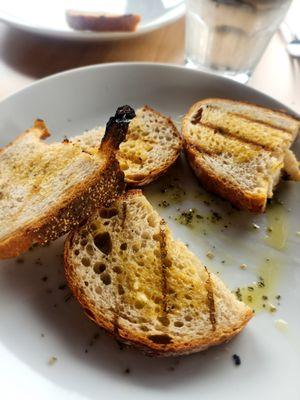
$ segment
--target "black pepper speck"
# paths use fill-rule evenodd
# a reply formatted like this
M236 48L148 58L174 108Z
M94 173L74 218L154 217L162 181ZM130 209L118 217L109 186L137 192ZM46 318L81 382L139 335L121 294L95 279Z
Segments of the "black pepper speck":
M241 364L241 361L240 357L236 354L235 353L232 357L235 365L238 366Z

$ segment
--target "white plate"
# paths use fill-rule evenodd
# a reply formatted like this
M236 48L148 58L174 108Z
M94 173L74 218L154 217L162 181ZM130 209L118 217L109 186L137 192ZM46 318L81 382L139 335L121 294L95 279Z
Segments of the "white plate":
M15 0L0 0L0 20L18 28L31 32L53 37L68 39L95 41L112 40L135 37L152 31L160 28L180 18L184 13L185 9L184 0L114 0L110 1L104 0L85 0L84 2L80 0L53 0L49 1L29 0L25 1ZM128 14L133 13L141 15L141 20L136 32L100 32L78 31L71 29L66 22L65 13L67 9L112 13L117 14Z
M282 299L275 313L259 312L242 333L230 343L195 355L173 359L150 359L134 350L120 350L114 340L108 337L86 318L74 299L64 302L69 290L57 288L64 282L61 260L62 240L58 240L49 247L37 249L22 256L20 261L13 260L1 262L0 275L0 366L1 398L50 399L171 399L244 399L299 400L300 386L299 379L300 325L299 310L300 298L299 237L295 232L300 230L299 211L300 185L292 182L282 182L278 194L285 204L279 207L279 218L284 217L284 225L277 221L275 230L287 225L287 241L283 250L273 249L264 239L267 224L266 216L255 216L236 211L231 215L229 228L223 228L229 222L225 212L233 211L228 204L206 195L193 196L200 191L188 167L182 161L176 173L188 194L178 203L166 208L157 207L158 201L169 199L159 192L165 183L160 181L146 190L148 197L168 221L176 237L180 238L215 271L219 271L223 280L233 289L240 285L247 285L257 278L258 268L266 258L270 258L271 271L274 275L272 302L277 302L273 295L280 293ZM284 108L282 104L248 87L223 78L179 67L153 64L111 64L74 70L48 78L34 84L0 103L0 145L7 143L39 117L45 119L56 140L106 122L117 106L127 103L137 108L146 103L178 120L196 100L204 97L217 96L251 101L275 108ZM212 208L225 218L215 224L206 222L192 229L175 221L178 207L185 210L195 206L205 218ZM274 321L282 318L289 323L286 333L276 327ZM236 352L241 358L242 364L238 367L233 364L232 356ZM58 358L54 365L48 365L48 360L53 356ZM214 252L214 260L206 257L207 251ZM247 271L239 269L242 262L248 265ZM258 231L252 227L253 221L262 227ZM92 339L100 331L99 339ZM267 218L273 218L269 210ZM127 367L131 373L124 373Z

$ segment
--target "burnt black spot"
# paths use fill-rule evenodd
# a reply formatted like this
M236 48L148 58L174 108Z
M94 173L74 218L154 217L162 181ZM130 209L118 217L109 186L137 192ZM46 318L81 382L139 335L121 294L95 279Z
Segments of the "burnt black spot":
M172 342L172 338L169 335L165 334L159 334L155 335L151 335L147 337L153 342L157 344L168 344Z
M105 219L109 219L117 215L118 215L118 210L115 208L102 208L99 213L100 217Z
M110 253L112 249L112 244L110 236L108 232L98 233L94 238L94 243L97 248L103 253L107 255L110 254Z
M197 124L201 121L203 109L201 107L194 116L191 122L193 122L191 123L195 125Z

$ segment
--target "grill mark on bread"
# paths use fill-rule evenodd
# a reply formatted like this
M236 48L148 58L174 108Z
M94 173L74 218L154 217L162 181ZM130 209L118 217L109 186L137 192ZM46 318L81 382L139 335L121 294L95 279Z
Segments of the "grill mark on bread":
M79 239L83 231L93 229L90 222L87 227L70 234L65 244L65 270L68 283L75 296L84 308L90 309L93 313L92 318L107 331L112 334L119 340L137 347L152 355L175 355L191 353L228 340L240 331L252 315L251 310L244 305L238 302L232 293L222 285L218 278L211 274L211 281L216 298L224 298L225 318L218 320L217 329L212 331L208 313L206 284L207 274L202 264L185 248L184 244L173 240L170 231L155 211L143 196L141 191L136 190L127 192L113 204L119 211L119 217L110 223L111 234L116 228L116 222L121 229L121 221L122 203L127 200L127 211L126 228L113 238L120 244L136 224L140 227L151 231L151 245L146 249L142 248L139 254L144 255L147 250L149 257L146 267L141 269L141 280L142 286L136 287L132 286L134 276L124 263L124 271L126 276L112 274L111 289L108 293L102 290L96 295L93 289L98 286L97 277L88 279L89 284L89 290L85 290L86 268L81 261L82 254L73 253L77 247L71 237L75 235L75 243ZM162 308L159 239L160 227L165 236L164 241L167 252L166 264L167 284L168 316L170 320L163 321L161 316ZM153 289L153 303L146 300L147 307L142 309L135 307L136 291L144 288L142 278L146 278L147 291ZM117 289L118 279L122 280L129 296L120 295ZM115 262L109 256L106 260L108 269L114 271ZM191 298L186 297L186 290L185 285L191 289ZM132 253L132 248L129 243L125 259ZM116 251L122 264L124 252ZM133 239L138 238L141 231L133 230L134 234ZM216 316L219 311L220 304L215 302ZM153 273L156 277L147 284L147 280ZM193 321L194 322L182 325L175 322ZM97 258L98 263L103 260L102 256ZM103 222L96 214L96 221ZM192 313L195 306L199 313ZM147 297L152 297L152 293L145 293ZM92 264L87 268L94 268ZM183 284L177 286L176 282ZM175 246L179 246L176 251ZM199 276L197 272L199 266Z
M198 144L187 144L185 145L186 149L190 149L195 150L200 153L208 154L209 155L213 155L218 154L218 153L213 152L203 148Z
M192 150L196 150L197 152L206 154L211 156L216 155L222 154L225 152L223 151L219 152L213 151L209 151L209 150L202 147L201 145L193 143L189 144L190 143L186 143L185 146L187 150L192 149ZM229 151L227 151L227 154L231 154L231 152ZM268 151L271 153L273 153L269 150L266 151ZM249 144L250 146L250 143Z
M206 266L204 266L205 269L207 273L207 277L208 277L205 283L205 285L207 292L207 303L209 311L209 316L212 327L212 330L215 331L216 329L215 307L213 289L210 274Z
M256 147L257 148L263 149L271 151L275 148L260 144L256 142L234 134L232 132L225 128L216 127L216 126L207 122L205 123L199 122L199 125L204 126L202 127L210 128L214 130L214 132L226 137L235 139L236 140L241 143L248 144L249 144Z
M203 111L203 108L199 108L191 121L191 123L195 125L200 123Z
M113 326L114 326L113 332L117 340L122 338L121 337L119 331L119 325L120 309L119 296L120 296L116 290L115 295L115 314L113 322ZM127 204L124 200L121 205L122 209L121 214L121 228L124 229L127 213ZM119 274L115 274L115 278L117 282L117 289L120 284L121 284L121 280L119 276Z
M239 117L242 119L252 122L253 122L269 127L291 134L290 130L280 127L280 128L276 125L271 123L271 122L262 121L256 118L255 118L236 112L224 110L227 114ZM219 110L223 111L222 107L220 107L213 105L207 105L204 107L214 110Z
M166 264L167 256L166 240L165 229L165 221L162 219L160 222L159 240L160 250L161 271L162 285L161 290L162 288L162 309L163 313L162 317L164 318L166 317L168 312L167 301L167 279L166 274L167 262Z

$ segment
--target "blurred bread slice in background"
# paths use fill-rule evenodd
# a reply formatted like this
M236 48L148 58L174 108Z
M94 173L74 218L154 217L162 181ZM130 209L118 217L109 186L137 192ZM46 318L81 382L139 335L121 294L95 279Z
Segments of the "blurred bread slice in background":
M91 12L87 12L72 10L66 10L66 19L68 24L72 29L77 30L85 31L104 32L132 32L136 31L137 27L140 22L141 18L138 14L132 14L116 15L103 13Z

